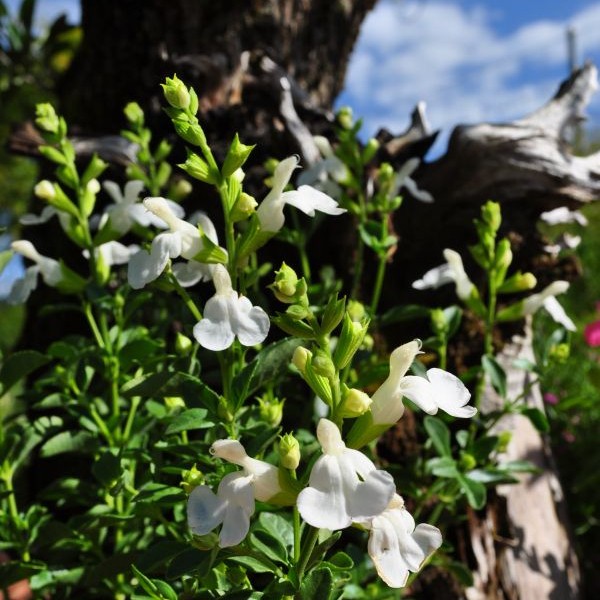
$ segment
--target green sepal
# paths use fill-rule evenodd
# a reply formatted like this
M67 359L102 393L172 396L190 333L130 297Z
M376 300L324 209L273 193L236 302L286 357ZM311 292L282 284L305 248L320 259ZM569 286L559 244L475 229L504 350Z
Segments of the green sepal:
M187 152L187 157L185 163L179 164L178 166L192 177L203 182L211 184L215 184L219 181L212 172L207 162L196 153L188 149Z
M48 160L55 163L60 165L64 165L67 163L67 159L61 151L54 147L49 145L43 145L38 148L41 155Z
M525 301L521 300L497 312L496 321L500 322L515 321L522 319L524 316L524 302Z
M327 335L333 331L340 323L344 315L345 310L346 298L338 299L337 294L331 296L325 309L321 322L320 328L323 335Z
M193 259L199 262L209 264L227 264L228 260L228 255L227 251L210 240L200 229L200 233L203 249L195 255Z
M359 449L377 438L396 423L382 424L374 424L371 411L370 410L365 413L356 419L348 434L346 441L346 445L350 448L355 449Z
M96 178L102 174L108 166L108 163L103 160L96 154L94 154L91 159L82 176L81 177L81 185L86 186L92 179Z
M59 184L55 183L53 185L55 193L53 198L47 200L49 204L58 210L66 213L78 219L80 218L80 214L79 210L73 202L68 197L62 189Z
M57 283L56 288L63 293L78 293L82 291L87 284L87 281L74 271L67 266L61 259L59 261L62 279Z
M223 177L229 177L236 171L243 166L255 146L256 145L246 145L240 142L238 134L236 133L230 146L221 170Z
M271 321L275 324L282 330L290 335L303 339L316 339L316 335L312 328L306 322L295 320L288 315L280 313L277 317L272 317Z

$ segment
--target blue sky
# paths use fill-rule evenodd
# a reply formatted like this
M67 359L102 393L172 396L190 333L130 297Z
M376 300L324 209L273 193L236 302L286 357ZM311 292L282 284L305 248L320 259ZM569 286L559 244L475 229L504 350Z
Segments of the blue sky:
M566 29L570 24L576 31L578 63L588 58L600 66L600 0L381 0L367 18L349 67L345 89L337 104L350 104L356 115L364 118L364 136L370 135L383 125L397 134L405 128L412 108L420 99L426 102L428 119L432 128L442 130L442 140L436 145L439 154L452 127L458 123L497 122L513 119L534 110L553 94L559 83L568 73ZM79 20L79 3L75 0L38 0L37 22L48 22L62 10L74 21ZM593 97L588 111L590 128L600 129L600 92ZM19 5L19 0L8 0L11 6Z
M356 115L364 116L364 134L372 134L383 125L395 133L401 132L408 125L408 117L414 105L421 100L426 102L428 119L432 128L443 132L435 153L439 153L452 127L458 123L499 122L514 119L534 110L552 96L561 80L568 74L566 30L571 25L576 33L576 57L579 64L587 58L600 65L600 3L587 0L504 0L500 2L468 0L381 0L365 22L349 68L345 90L338 102L351 105ZM600 94L595 94L588 110L590 127L600 129Z

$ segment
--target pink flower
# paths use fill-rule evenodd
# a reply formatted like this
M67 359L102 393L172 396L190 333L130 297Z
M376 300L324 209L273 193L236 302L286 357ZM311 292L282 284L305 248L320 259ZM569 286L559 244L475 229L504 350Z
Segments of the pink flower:
M596 347L600 346L600 320L588 324L584 330L584 337L587 344L591 347Z
M554 405L558 404L559 400L558 396L556 394L549 392L545 393L544 392L543 398L544 402L550 405Z

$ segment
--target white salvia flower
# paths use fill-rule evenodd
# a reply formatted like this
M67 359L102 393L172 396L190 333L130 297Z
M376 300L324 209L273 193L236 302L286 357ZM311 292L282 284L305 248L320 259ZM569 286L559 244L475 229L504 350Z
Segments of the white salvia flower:
M122 193L119 185L112 181L103 182L104 189L115 202L106 208L105 216L99 225L103 226L106 220L110 220L110 228L122 236L129 231L135 222L145 227L152 225L162 229L167 227L166 221L145 208L143 204L139 201L139 197L144 187L144 183L138 179L126 182ZM170 200L164 199L174 217L181 218L185 215L181 206Z
M566 207L560 207L549 211L541 213L540 218L543 221L551 225L576 223L582 226L586 226L588 222L587 218L579 211L572 211Z
M353 520L369 519L381 513L387 506L395 492L393 477L387 472L376 469L375 465L361 452L346 447L337 426L327 419L320 419L317 429L317 436L324 454L317 459L310 474L309 486L301 491L297 499L297 507L303 519L314 527L336 530L350 526Z
M323 136L313 136L313 140L323 158L300 173L297 180L298 186L307 185L311 185L333 197L339 197L341 193L341 189L338 183L345 181L348 177L349 173L348 169L344 162L336 156L327 138Z
M561 305L556 299L557 295L564 293L569 289L570 284L566 281L559 280L552 283L539 293L534 294L523 300L522 312L523 316L534 314L538 309L543 307L557 323L561 324L568 330L575 331L576 327L572 320L569 318Z
M188 499L187 512L188 524L192 532L198 535L205 535L222 524L219 544L222 548L239 544L245 538L249 529L250 517L255 511L255 500L267 502L284 493L279 483L278 469L271 464L249 457L239 440L225 439L214 442L210 450L211 454L242 467L243 471L226 475L222 480L215 495L209 487L204 485L194 488Z
M138 245L134 244L127 246L117 241L109 241L95 248L95 257L101 256L103 263L108 266L127 264L132 256L141 250ZM85 258L89 258L89 251L84 249L83 254Z
M298 157L292 156L280 162L275 169L272 180L273 184L271 190L257 208L256 212L263 231L276 233L282 228L285 220L283 212L284 206L288 203L311 217L315 215L315 210L332 215L338 215L344 213L345 209L340 208L335 200L326 194L308 185L301 185L297 190L283 191L290 180L294 170L298 165Z
M12 242L11 247L14 251L35 263L33 266L27 268L23 277L14 282L5 301L10 304L20 304L25 302L31 293L37 286L37 278L39 274L47 285L54 287L58 285L63 279L63 275L59 262L51 258L41 255L35 248L32 243L26 240L19 240Z
M395 184L396 195L402 187L406 188L412 196L416 199L426 203L432 203L434 200L433 196L427 191L419 189L416 183L411 176L418 167L420 163L419 158L414 157L404 163L396 175Z
M39 216L31 213L24 214L19 218L19 222L23 225L34 225L43 224L47 222L54 216L58 213L59 214L57 210L53 207L48 205L43 208Z
M220 525L222 525L219 537L219 546L224 547L236 546L245 538L249 530L250 518L254 512L255 506L254 493L250 477L239 472L228 474L220 481L216 496L208 486L202 485L195 487L188 498L187 511L188 526L195 535L205 535Z
M200 344L207 349L215 351L223 350L229 347L237 336L242 345L253 346L262 342L267 336L270 325L269 317L261 307L254 307L248 298L239 295L232 287L231 279L225 267L219 264L211 265L212 277L216 292L214 296L207 301L204 310L204 317L194 326L193 335Z
M458 378L447 372L436 368L427 370L427 378L406 374L415 358L420 352L420 341L414 340L395 349L390 356L390 372L388 377L372 396L371 415L373 425L390 425L396 423L404 413L403 397L407 398L416 404L420 409L429 414L436 414L440 409L452 416L470 418L476 413L476 409L466 405L470 398L470 392Z
M166 223L170 231L157 235L153 240L150 253L142 249L130 259L128 271L128 279L131 286L135 289L141 289L148 283L156 279L163 271L167 263L171 259L181 256L190 262L186 265L178 267L174 265L173 271L181 285L188 286L193 285L199 281L211 279L211 271L209 266L192 259L203 249L200 231L194 225L177 217L166 198L156 198L146 198L143 203L146 209ZM200 225L206 236L217 245L218 242L214 226L206 214L199 217Z
M400 588L406 585L409 573L418 571L428 556L442 545L442 536L439 528L426 524L419 524L416 528L414 519L404 507L404 501L399 495L395 494L388 506L382 513L361 524L370 530L368 545L368 552L381 579L392 588Z
M455 282L457 296L462 300L467 300L470 298L474 285L465 272L463 263L460 254L453 250L449 249L445 249L443 253L447 262L426 272L421 279L413 282L412 287L419 290L430 289L435 289L443 285L451 282Z

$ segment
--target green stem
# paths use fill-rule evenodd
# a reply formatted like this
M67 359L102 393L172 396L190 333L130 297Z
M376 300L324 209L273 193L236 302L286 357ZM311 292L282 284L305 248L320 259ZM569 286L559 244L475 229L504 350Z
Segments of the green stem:
M294 540L293 550L294 554L293 556L294 564L298 564L301 554L301 527L300 514L298 509L296 505L294 505L293 510L293 518ZM295 470L289 470L290 475L292 479L297 480L297 475Z
M171 282L189 310L198 322L202 319L202 314L185 289L179 283L174 275L171 272L169 278Z
M387 261L387 256L383 255L380 255L379 258L378 266L372 299L370 307L370 313L372 317L375 317L381 295L386 271Z
M297 574L299 585L301 582L309 560L318 539L319 532L319 528L310 527L302 550L300 558L297 564Z
M141 397L136 396L132 398L130 409L128 416L122 438L123 443L125 443L129 440L133 423L137 409L141 401Z

